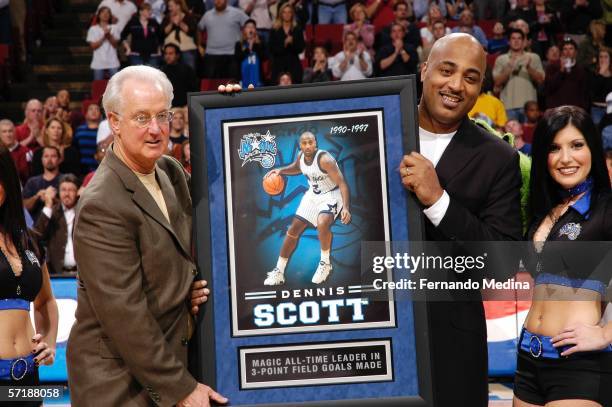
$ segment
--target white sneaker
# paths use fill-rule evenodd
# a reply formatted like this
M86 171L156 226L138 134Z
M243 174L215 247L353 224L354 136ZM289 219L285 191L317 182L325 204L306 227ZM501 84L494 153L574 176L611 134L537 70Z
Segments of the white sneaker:
M272 286L275 285L281 285L285 283L284 274L279 268L275 267L273 270L267 273L267 277L264 282L264 285Z
M325 263L324 261L320 261L319 265L318 265L317 269L312 278L312 282L316 284L319 284L325 281L328 277L332 270L332 267L330 263Z

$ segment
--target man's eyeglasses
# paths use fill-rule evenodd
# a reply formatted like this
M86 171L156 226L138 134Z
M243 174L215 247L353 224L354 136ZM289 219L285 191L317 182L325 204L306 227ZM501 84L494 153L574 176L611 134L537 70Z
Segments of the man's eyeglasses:
M164 111L152 116L144 113L140 113L132 117L131 120L136 123L137 127L141 128L145 128L149 126L154 116L158 125L168 125L172 120L174 116L174 111ZM112 112L121 118L122 116L120 113Z

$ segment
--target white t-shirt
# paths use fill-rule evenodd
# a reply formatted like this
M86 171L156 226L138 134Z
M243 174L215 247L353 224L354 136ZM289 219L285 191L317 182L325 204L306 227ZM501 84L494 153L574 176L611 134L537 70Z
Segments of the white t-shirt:
M108 7L111 11L112 15L117 18L116 24L119 28L119 34L121 32L132 16L133 14L137 12L137 8L133 2L129 0L125 0L121 2L117 0L104 0L99 4L98 9L103 6Z
M249 16L256 22L257 29L272 29L272 21L269 10L268 5L268 0L239 0L239 5L242 10L246 12L247 7L254 1L255 4Z
M422 155L433 163L434 167L436 167L445 150L447 148L456 132L445 134L436 134L419 127L420 150ZM438 226L445 214L450 204L450 198L447 192L444 190L443 194L438 201L428 208L424 209L423 213L427 216L434 226Z
M120 64L117 54L117 49L111 45L112 44L106 39L100 47L93 51L93 58L90 67L93 69L103 69L118 68ZM98 41L104 37L104 30L97 24L90 27L88 31L86 40L89 44ZM109 25L111 34L115 39L119 40L121 32L116 25Z
M367 66L365 71L361 70L359 58L357 54L353 54L352 61L349 61L349 64L347 68L343 73L340 66L346 58L344 52L342 51L333 57L333 61L327 63L331 66L333 75L343 81L348 80L353 80L364 79L367 77L371 76L373 68L371 58L368 52L363 52L364 60Z

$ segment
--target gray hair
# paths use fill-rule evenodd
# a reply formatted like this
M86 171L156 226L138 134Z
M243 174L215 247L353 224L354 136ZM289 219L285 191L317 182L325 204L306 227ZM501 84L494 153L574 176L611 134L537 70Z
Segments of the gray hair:
M39 100L34 98L29 100L28 100L25 106L24 111L28 111L27 110L31 105L35 104L39 104L41 108L43 107L43 103Z
M170 108L173 97L173 87L165 73L155 68L143 65L135 65L123 69L112 76L103 95L102 104L107 115L110 112L120 112L122 107L121 98L121 92L125 81L130 80L134 80L150 84L161 90L168 100L168 108Z
M4 119L0 120L0 127L5 126L9 126L14 128L15 126L13 122L11 120L7 119Z

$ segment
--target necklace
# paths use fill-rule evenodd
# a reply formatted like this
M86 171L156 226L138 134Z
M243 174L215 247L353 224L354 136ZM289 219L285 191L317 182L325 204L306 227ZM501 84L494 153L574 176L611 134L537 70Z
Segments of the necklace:
M14 266L4 245L0 245L0 251L5 258L16 280L16 296L20 296L22 291L21 288L21 277L23 270L23 265L20 261L17 267Z

